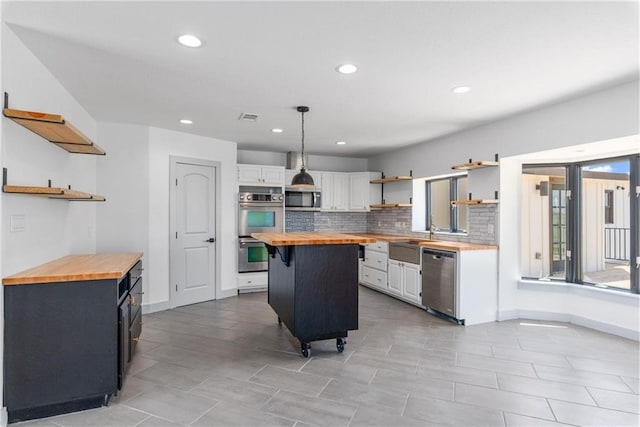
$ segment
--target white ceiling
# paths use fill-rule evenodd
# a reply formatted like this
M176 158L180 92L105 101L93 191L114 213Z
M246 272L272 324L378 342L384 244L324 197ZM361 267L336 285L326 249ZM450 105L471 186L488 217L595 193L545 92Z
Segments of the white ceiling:
M308 105L311 110L306 116L306 148L309 153L364 157L423 141L597 89L638 78L638 2L278 2L54 2L2 2L4 20L96 120L135 123L179 130L238 142L239 148L286 152L300 149L300 115L295 110L296 105ZM175 39L182 33L196 34L207 42L202 49L183 49ZM340 75L333 69L346 61L356 64L360 70L355 75ZM473 87L467 95L454 95L450 89L461 84ZM242 112L260 114L257 123L237 120ZM193 126L179 125L180 118L193 119ZM269 132L275 126L285 129L281 135ZM347 146L335 146L337 140L347 140Z

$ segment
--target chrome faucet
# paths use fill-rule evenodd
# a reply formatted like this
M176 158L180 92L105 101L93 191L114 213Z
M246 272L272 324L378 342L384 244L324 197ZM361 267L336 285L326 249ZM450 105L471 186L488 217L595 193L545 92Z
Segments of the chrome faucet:
M433 240L433 235L436 227L434 226L433 219L433 215L430 215L429 234L429 240Z

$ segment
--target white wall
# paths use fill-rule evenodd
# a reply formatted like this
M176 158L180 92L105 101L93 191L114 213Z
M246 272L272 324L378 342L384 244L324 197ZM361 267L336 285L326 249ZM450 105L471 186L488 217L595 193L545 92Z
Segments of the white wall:
M589 310L592 301L599 301L598 295L582 294L568 305L554 293L520 290L518 286L520 279L520 241L521 161L511 161L505 157L639 134L638 80L567 101L552 105L432 141L381 155L369 159L369 169L382 170L388 175L406 174L412 168L416 178L450 173L450 166L468 160L492 160L495 152L502 157L499 172L500 197L499 240L499 318L504 319L520 316L520 311L535 307L537 313L561 313L572 316L574 321L588 318L596 325L610 325L620 333L637 337L640 331L637 320L640 299L627 295L629 304L621 303L619 299L602 300L597 310ZM475 192L483 191L491 192L496 184L493 175L479 175L475 181L470 173L469 186Z
M170 156L176 156L220 162L220 208L217 255L219 268L216 277L216 299L236 295L236 199L237 187L236 158L237 152L235 143L162 129L126 124L100 123L98 127L99 142L111 154L111 158L99 161L97 171L99 188L109 201L98 209L97 247L99 251L143 251L145 268L143 279L145 298L143 309L147 312L169 308L170 287L169 264L169 204L170 182Z
M8 232L11 215L24 215L26 219L26 231L19 233L3 232L2 249L3 275L8 275L71 253L90 253L95 251L95 220L96 204L89 202L73 202L28 196L3 194L2 219L2 228ZM70 154L3 116L2 140L2 166L8 168L8 183L18 185L33 185L46 186L49 178L54 186L67 186L87 192L96 192L95 174L96 157L92 155ZM89 115L22 43L4 23L2 29L2 55L3 59L2 82L3 90L9 93L9 106L12 108L60 114L92 140L96 141L96 123Z
M218 244L216 253L218 260L216 298L220 299L236 294L237 286L236 280L237 270L236 206L237 184L236 160L237 152L236 143L155 128L149 128L149 251L146 257L148 269L148 277L150 293L148 303L152 305L151 309L162 308L169 298L169 192L170 156L179 156L220 162L221 166L220 174L221 182L218 197L220 212L219 223Z
M1 222L0 227L0 274L4 277L48 261L73 253L91 253L95 251L96 204L92 202L76 202L2 193L0 197ZM8 169L8 184L46 186L49 178L54 186L71 186L76 189L91 192L96 190L95 172L96 166L96 156L68 153L3 116L0 131L0 164ZM10 94L9 104L11 108L60 114L88 137L95 141L96 135L96 122L21 42L11 30L3 23L0 30L2 91ZM15 233L9 232L11 215L25 215L26 227L25 232ZM3 329L4 309L3 299L0 295L0 330ZM0 368L0 400L2 400L2 372ZM4 340L0 340L0 359L3 352ZM4 411L1 422L6 422Z
M147 263L149 232L148 220L149 209L149 128L144 126L107 123L98 123L98 143L109 155L97 159L97 192L106 197L107 201L97 206L96 252L144 252L143 263ZM149 287L147 268L143 272L143 288L145 295L150 296L152 292Z

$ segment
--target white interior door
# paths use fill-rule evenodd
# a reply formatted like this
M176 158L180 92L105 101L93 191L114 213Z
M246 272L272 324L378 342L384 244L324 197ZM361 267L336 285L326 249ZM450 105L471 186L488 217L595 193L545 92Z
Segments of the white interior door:
M171 306L175 307L215 299L215 237L216 222L215 211L215 166L194 164L175 161L173 166L174 176L171 183L175 191L172 201L172 211L174 218L170 237L172 241L171 260L171 277L172 281L171 298Z

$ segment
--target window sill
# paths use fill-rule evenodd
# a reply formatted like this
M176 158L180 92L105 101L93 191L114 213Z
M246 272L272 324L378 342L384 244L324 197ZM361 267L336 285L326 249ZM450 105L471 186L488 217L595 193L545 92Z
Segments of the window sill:
M623 290L616 290L601 288L589 285L584 285L569 283L562 281L549 281L529 279L518 279L518 288L525 290L541 291L561 293L567 293L595 298L608 301L637 305L640 303L640 295L631 293Z

